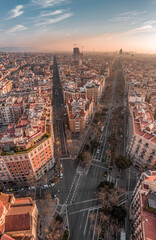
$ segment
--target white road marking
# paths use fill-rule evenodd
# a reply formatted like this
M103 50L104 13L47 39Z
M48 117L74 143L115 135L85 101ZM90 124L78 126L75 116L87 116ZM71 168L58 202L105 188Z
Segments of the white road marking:
M98 165L92 163L91 165L97 167L99 167L103 169L107 170L108 168Z
M98 208L97 210L95 222L93 233L93 235L92 240L94 240L95 234L97 233L95 233L97 222L98 212Z
M75 189L71 199L70 204L71 204L74 199L75 194L77 190L78 186L81 176L80 174L75 188Z
M71 192L76 179L77 173L76 171L76 173L70 188L69 193L65 202L66 204L68 200Z
M98 159L94 158L93 161L100 162L102 162Z
M88 210L87 218L86 221L84 230L83 234L85 235L88 222L88 221L90 210Z
M102 208L102 205L99 205L95 207L91 207L79 210L74 212L68 213L68 215L70 215L82 212L90 210L90 211Z
M102 198L94 198L96 199L83 200L85 201L77 202L72 204L68 204L68 206L72 206L75 205L89 202L94 201L100 200Z

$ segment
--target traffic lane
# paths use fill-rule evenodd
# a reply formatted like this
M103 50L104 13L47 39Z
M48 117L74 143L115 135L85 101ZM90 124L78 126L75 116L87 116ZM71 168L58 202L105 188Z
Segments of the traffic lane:
M104 169L101 168L96 166L91 166L89 171L88 174L88 178L86 184L86 186L84 186L84 189L89 189L89 191L86 190L83 197L83 190L82 190L81 194L82 192L82 198L84 197L86 199L92 199L97 198L97 188L101 181L103 181L105 179L104 174Z
M91 166L89 173L82 178L81 180L81 184L77 192L75 202L79 202L85 200L92 199L97 197L96 195L97 187L100 182L100 181L104 180L103 175L103 169ZM71 221L75 222L73 227L70 228L72 232L74 227L74 233L70 236L74 236L74 237L70 239L76 239L77 234L75 233L78 232L80 236L81 232L79 228L80 228L80 223L82 220L85 221L85 218L84 220L82 219L86 217L81 214L83 213L76 213L78 217L77 217ZM96 206L100 204L95 204ZM70 216L72 215L69 215L70 219L71 218ZM80 239L82 238L77 238Z
M71 230L70 231L70 239L73 240L81 240L79 239L88 240L92 240L93 230L91 229L92 227L90 220L90 211L86 211L78 213L71 215L69 215L69 226ZM89 235L88 233L89 231Z
M83 234L86 221L88 213L88 211L83 211L85 212L75 213L77 214L72 214L68 216L69 221L70 237L69 239L72 240L78 240L83 239Z
M119 184L121 188L124 188L130 191L133 191L140 176L140 171L133 166L131 166L130 168L130 172L129 174L129 169L123 170L121 172L120 177ZM126 178L126 182L125 180Z
M97 240L98 237L97 226L98 213L98 209L94 209L96 210L90 210L89 215L87 227L84 240Z
M61 161L63 166L63 177L61 181L57 187L55 189L59 190L58 197L60 199L60 203L63 204L65 201L69 192L71 185L72 182L76 173L76 169L78 165L78 160L72 160L68 159L70 160L63 160Z
M73 214L68 216L69 221L70 233L70 239L73 240L81 240L79 239L86 240L96 240L98 236L96 229L97 225L98 211L98 209L90 209L79 213Z
M95 198L95 199L86 200L85 202L85 200L81 202L76 202L72 204L68 204L68 214L72 214L77 213L77 212L86 210L92 208L99 206L100 206L99 198Z
M93 166L91 165L89 170L86 176L85 174L81 180L81 184L80 184L75 197L75 202L80 202L86 200L97 198L96 191L97 193L97 188L100 182L104 180L104 169L103 169L99 167Z

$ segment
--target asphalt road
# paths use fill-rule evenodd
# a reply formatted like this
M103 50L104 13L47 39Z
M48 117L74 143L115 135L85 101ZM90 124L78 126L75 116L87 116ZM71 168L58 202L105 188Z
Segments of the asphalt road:
M69 223L70 235L70 239L73 240L83 239L86 240L93 240L98 239L97 224L98 226L98 212L101 205L100 199L98 199L97 192L97 188L100 182L106 180L109 176L104 177L104 173L108 170L108 164L105 162L101 162L102 158L105 154L107 138L109 131L113 100L111 99L108 112L107 123L105 130L102 135L101 152L99 158L94 160L91 165L87 174L82 174L77 171L78 163L73 160L66 160L62 161L63 166L64 170L64 176L61 182L57 188L60 191L56 194L59 199L59 203L56 209L56 212L61 213L67 213ZM116 74L114 78L114 83L112 87L112 94L114 94L115 88Z
M101 206L100 200L97 195L97 187L101 181L106 180L106 177L104 177L104 169L100 166L91 165L90 169L86 175L80 174L77 171L78 162L74 160L63 160L62 162L64 170L63 172L64 174L63 178L61 182L53 191L58 191L57 196L59 199L59 203L56 209L56 212L63 213L64 206L67 207L68 218L69 222L70 234L70 240L87 239L98 239L97 231L93 229L96 228L96 215L98 214L98 210ZM91 219L90 214L94 212L94 219Z
M57 192L57 196L59 199L59 204L57 205L56 212L62 214L66 214L69 224L70 236L70 240L96 240L99 238L97 228L99 219L98 218L98 213L101 206L101 202L97 195L97 188L100 182L106 180L113 180L109 170L109 166L107 158L106 151L109 147L107 140L108 135L111 133L111 119L113 108L115 105L115 87L117 78L117 74L114 74L114 79L112 87L112 93L110 101L109 106L105 128L100 138L101 142L99 153L96 151L94 154L94 159L87 173L85 174L78 172L78 160L73 160L67 159L62 161L63 167L64 169L63 174L63 178L61 182L53 191ZM120 183L122 181L124 188L126 183L126 188L130 191L132 190L137 178L137 173L133 173L134 169L131 168L121 173ZM126 200L127 194L121 196L121 202L122 204L122 199ZM107 170L108 174L105 178L104 174Z
M53 95L52 99L53 99L52 103L53 109L53 113L54 129L55 139L58 138L60 143L60 146L61 156L67 156L68 154L66 144L65 128L63 120L64 116L65 118L64 114L66 113L66 110L64 106L63 93L63 92L59 76L58 68L57 63L56 57L54 56L53 76L53 91L52 95Z

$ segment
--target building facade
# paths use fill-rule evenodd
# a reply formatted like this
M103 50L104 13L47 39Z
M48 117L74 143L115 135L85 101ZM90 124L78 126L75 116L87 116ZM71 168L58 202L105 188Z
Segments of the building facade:
M31 150L24 151L20 151L13 154L3 155L5 156L0 156L1 169L0 174L0 179L4 182L10 181L14 182L18 182L25 181L32 179L38 179L53 167L54 163L54 155L53 142L51 138L52 137L47 138L45 137L38 145Z
M135 166L145 168L143 169L155 168L156 166L156 124L151 113L149 104L145 103L139 103L135 102L137 103L130 103L130 112L129 133L129 143L127 152L131 157Z
M0 161L1 165L0 172L0 179L4 182L18 182L27 181L31 179L39 179L47 171L53 167L54 163L54 137L52 119L52 108L48 97L38 102L29 103L27 108L20 118L17 123L9 124L7 129L4 133L0 135Z
M156 171L149 171L142 173L142 174L134 190L130 207L131 230L131 234L130 239L133 240L148 240L146 239L154 240L156 236Z
M85 99L79 98L81 99L74 99L68 100L66 104L67 108L67 113L68 117L69 125L71 132L80 132L84 130L88 125L91 119L93 114L93 110L94 104L92 100Z

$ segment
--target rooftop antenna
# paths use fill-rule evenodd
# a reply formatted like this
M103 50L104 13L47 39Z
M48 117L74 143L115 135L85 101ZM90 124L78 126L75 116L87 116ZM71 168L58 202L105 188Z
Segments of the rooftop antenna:
M75 43L73 44L76 49L77 44Z

